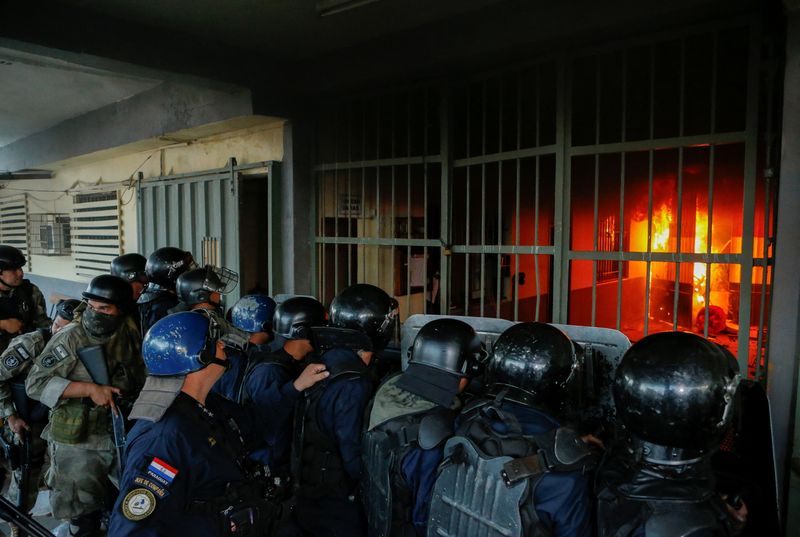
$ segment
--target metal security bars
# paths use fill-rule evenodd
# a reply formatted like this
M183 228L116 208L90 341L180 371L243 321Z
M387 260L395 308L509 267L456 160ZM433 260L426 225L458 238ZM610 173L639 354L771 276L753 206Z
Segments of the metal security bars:
M442 236L442 160L440 154L440 98L436 89L425 88L346 102L327 111L319 121L318 163L315 170L317 180L316 293L328 304L341 289L358 282L372 283L394 294L399 299L401 318L424 311L439 312L441 248L445 242Z
M347 284L371 282L398 296L403 320L412 313L437 313L558 322L620 329L634 340L659 330L691 330L716 340L738 356L743 370L762 380L766 370L767 330L771 280L774 186L763 172L774 146L772 103L776 93L762 70L762 42L758 22L728 21L550 58L468 80L356 99L331 106L319 116L317 176L317 295L327 302Z

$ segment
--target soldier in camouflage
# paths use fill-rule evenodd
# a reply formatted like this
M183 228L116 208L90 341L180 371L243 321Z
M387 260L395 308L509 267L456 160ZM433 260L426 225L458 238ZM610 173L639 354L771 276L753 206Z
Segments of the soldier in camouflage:
M46 443L40 436L47 421L47 408L40 403L30 400L25 393L24 380L34 358L40 354L51 337L73 320L74 310L81 302L72 298L60 301L56 308L56 315L50 329L40 329L20 335L11 340L6 350L0 354L0 416L3 420L2 437L3 448L6 453L6 462L10 467L11 481L5 497L26 511L34 504L41 484L41 477L46 465L45 457ZM11 536L18 536L18 527L11 525ZM27 455L24 442L30 442Z
M54 336L34 362L26 381L28 395L50 407L50 419L42 434L47 441L51 464L45 477L46 483L51 490L50 503L54 518L70 520L70 532L72 536L91 537L100 535L100 519L107 500L116 494L108 481L114 482L119 464L111 431L111 412L119 412L114 396L135 399L144 382L145 372L141 356L141 339L134 321L129 317L133 309L132 289L126 281L110 274L93 278L83 295L86 305L75 321ZM82 350L97 346L102 347L111 385L96 385L81 359Z
M48 328L52 322L47 315L45 301L39 288L23 277L24 273L22 268L26 263L26 259L20 250L10 245L0 245L0 312L5 312L0 317L0 352L4 351L11 340L18 334L32 331L38 328Z

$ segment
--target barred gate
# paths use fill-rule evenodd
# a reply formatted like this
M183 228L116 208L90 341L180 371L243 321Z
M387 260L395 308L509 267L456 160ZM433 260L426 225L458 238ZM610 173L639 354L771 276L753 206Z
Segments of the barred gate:
M766 373L767 327L772 273L775 187L768 172L778 125L773 104L778 96L762 63L762 39L758 21L732 20L571 53L561 52L524 65L465 79L331 102L318 115L316 167L316 295L328 302L345 286L359 281L378 284L400 300L401 320L418 313L497 317L512 320L536 320L620 329L634 341L651 332L679 329L708 335L738 355L743 370L762 381Z

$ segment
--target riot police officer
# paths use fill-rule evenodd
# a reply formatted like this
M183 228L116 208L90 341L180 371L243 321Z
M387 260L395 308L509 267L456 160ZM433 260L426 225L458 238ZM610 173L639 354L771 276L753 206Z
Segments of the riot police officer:
M26 374L34 359L43 349L52 336L73 320L74 310L81 302L74 299L67 299L59 302L56 307L56 314L50 329L40 329L17 336L0 356L0 416L4 421L1 441L11 472L11 482L6 496L24 511L31 507L36 499L43 467L46 444L41 437L42 430L47 422L47 408L26 396L24 384ZM12 535L16 535L16 528L12 526Z
M224 398L208 393L227 367L226 349L212 318L195 312L178 312L156 322L143 341L143 354L149 377L130 415L137 420L128 438L125 470L110 521L109 534L115 537L185 535L195 537L216 537L226 535L262 535L262 523L269 514L260 489L248 476L244 464L245 454L244 445L253 422L230 420Z
M599 537L669 535L678 537L708 535L730 535L732 530L725 505L715 490L710 456L717 448L730 423L739 376L735 360L730 360L718 346L699 336L689 333L666 332L649 335L638 341L625 354L616 372L613 392L617 416L621 429L617 443L607 455L598 471L596 487Z
M397 313L397 302L379 288L366 284L356 284L342 291L333 301L330 308L330 321L333 326L346 331L354 331L364 336L364 343L359 350L343 346L333 347L319 358L331 375L305 393L297 408L292 452L292 471L295 489L295 506L292 523L304 533L316 536L358 536L364 533L364 517L356 492L361 474L361 438L363 415L373 391L373 385L366 372L374 353L382 350L393 335Z
M326 311L322 304L310 297L295 297L287 300L275 309L271 325L276 334L285 339L284 347L271 354L257 348L228 357L233 365L214 386L214 391L251 409L259 415L263 424L261 438L250 454L250 458L269 468L271 476L286 477L289 473L289 455L291 444L291 416L299 395L304 391L329 375L322 364L307 364L304 369L300 363L314 350L311 341L313 327L322 326L326 323ZM245 297L234 306L232 313L233 324L238 328L263 330L266 320L260 314L267 314L269 303L262 297L255 298Z
M170 309L178 305L178 299L175 293L176 281L181 274L196 267L196 265L191 253L174 247L164 247L156 250L148 257L145 270L148 283L144 291L137 301L140 315L140 325L143 336L155 322L166 315Z
M561 537L587 537L591 536L589 489L585 473L594 466L594 456L575 431L561 426L556 416L568 401L569 388L576 376L578 362L574 344L562 331L548 324L526 322L509 327L496 341L486 372L487 396L469 403L459 416L456 434L445 449L445 459L434 486L427 534L457 534L460 527L465 535L477 532L492 524L509 528L509 536L551 535ZM483 494L487 504L497 506L486 519L468 509L473 494ZM485 485L478 490L455 486L467 475Z
M431 489L437 468L441 461L444 443L453 433L453 423L458 405L457 395L463 391L471 377L478 372L484 356L483 346L472 327L460 320L443 318L431 321L421 328L414 341L408 366L404 373L391 377L380 386L373 401L363 448L365 474L362 479L362 494L365 504L370 535L405 537L425 534Z
M86 303L78 322L73 322L53 336L32 366L26 380L26 389L29 396L51 408L49 422L42 435L48 442L51 465L46 476L46 483L51 490L50 503L54 518L69 519L72 535L87 536L98 535L102 508L111 492L108 479L119 463L111 430L112 413L120 412L113 396L136 397L144 381L144 368L140 354L141 339L130 314L133 307L131 286L125 281L113 275L100 275L91 280L83 294ZM94 367L103 367L110 384L102 385L95 382L96 374Z
M134 301L138 301L144 290L148 282L146 270L147 259L139 253L127 253L119 256L113 259L110 265L110 273L123 279L129 282L132 288Z
M8 310L10 313L0 320L0 352L4 351L10 341L17 334L29 332L38 328L48 328L52 322L47 315L45 301L39 288L28 280L23 278L24 274L22 268L26 263L26 259L20 250L10 245L0 245L0 304L0 310Z
M176 282L176 293L180 303L181 309L186 310L204 309L212 312L224 321L222 303L222 295L230 293L236 286L238 282L238 274L230 269L206 265L202 267L189 270L180 275Z

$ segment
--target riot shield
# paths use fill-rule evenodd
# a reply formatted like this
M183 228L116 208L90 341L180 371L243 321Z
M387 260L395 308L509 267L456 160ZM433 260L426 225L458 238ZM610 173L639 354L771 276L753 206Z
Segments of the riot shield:
M580 378L574 385L576 391L571 398L574 402L565 417L570 421L590 424L597 423L599 427L612 423L615 415L612 389L615 372L624 354L631 345L630 340L618 330L608 328L553 324L567 334L573 342L577 343L580 366L579 372ZM503 319L475 317L449 317L461 320L473 327L490 353L497 338L507 329L517 323ZM403 370L407 365L413 341L421 327L432 320L447 317L439 315L420 315L410 316L402 326L400 348Z
M426 314L416 314L407 318L401 329L400 351L403 371L407 366L411 347L418 332L427 323L436 319L447 318L458 319L473 327L488 351L492 349L494 342L500 334L515 323L511 321L503 319L477 317L432 315Z
M738 389L732 428L713 457L712 462L718 482L718 491L730 498L741 498L747 507L748 520L741 536L779 535L781 526L777 501L777 483L772 438L771 412L767 395L762 385L752 380L742 380Z
M624 354L631 345L630 340L618 330L598 327L552 324L567 334L573 342L577 344L580 364L580 380L574 387L576 391L571 398L572 404L567 417L576 422L590 425L594 423L603 428L614 422L615 410L612 389L616 370Z

